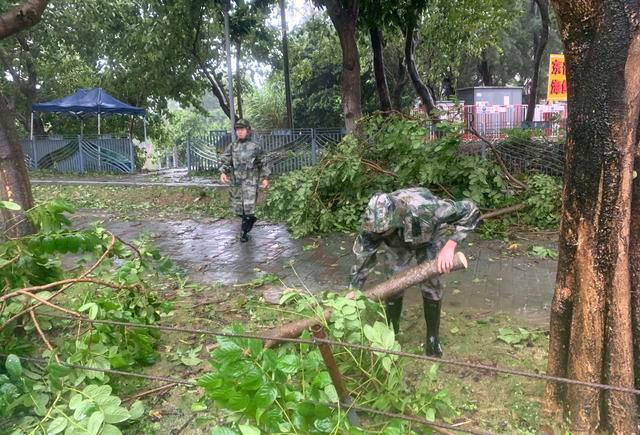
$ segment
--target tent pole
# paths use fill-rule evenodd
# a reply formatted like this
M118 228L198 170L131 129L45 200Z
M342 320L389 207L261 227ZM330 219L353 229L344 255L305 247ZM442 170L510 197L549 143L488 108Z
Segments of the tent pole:
M34 118L34 114L32 110L30 118L30 140L33 140L33 132Z
M100 135L101 125L101 116L99 111L98 113L98 135Z

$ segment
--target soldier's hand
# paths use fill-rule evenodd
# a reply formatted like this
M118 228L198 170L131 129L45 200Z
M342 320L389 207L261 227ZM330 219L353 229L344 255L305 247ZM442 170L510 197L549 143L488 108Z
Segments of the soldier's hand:
M260 185L261 188L266 189L269 187L269 180L267 179L263 179Z
M221 173L220 176L220 182L223 184L227 184L228 182L228 178L226 174L225 173Z
M454 240L449 240L441 250L438 255L437 260L437 268L439 273L446 273L450 272L453 267L453 262L455 251L457 244Z

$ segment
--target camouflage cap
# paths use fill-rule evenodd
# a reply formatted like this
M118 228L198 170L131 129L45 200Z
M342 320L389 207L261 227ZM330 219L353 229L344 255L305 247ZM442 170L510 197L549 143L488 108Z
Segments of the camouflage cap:
M363 215L362 224L362 230L374 233L383 233L391 229L395 210L395 206L389 195L385 193L376 193L371 198Z
M249 122L245 119L238 119L235 123L234 125L234 129L242 128L251 129L251 126Z

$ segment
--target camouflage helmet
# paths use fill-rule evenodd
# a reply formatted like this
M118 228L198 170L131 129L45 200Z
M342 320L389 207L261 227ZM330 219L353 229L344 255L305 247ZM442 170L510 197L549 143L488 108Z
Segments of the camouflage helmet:
M234 129L243 128L250 130L251 128L250 122L245 119L237 119L234 125Z
M376 193L371 198L363 215L362 230L380 234L385 232L392 228L393 217L395 210L395 205L389 195L385 193Z

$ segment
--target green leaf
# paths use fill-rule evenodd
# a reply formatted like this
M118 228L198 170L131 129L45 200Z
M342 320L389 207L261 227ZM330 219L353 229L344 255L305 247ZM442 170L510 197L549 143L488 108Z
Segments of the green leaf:
M15 203L16 202L0 200L0 209L4 209L16 211L21 210L22 208L19 204Z
M277 368L283 372L289 374L293 374L297 372L299 368L299 359L297 355L292 354L288 354L278 360L277 364Z
M255 392L255 403L258 408L267 408L276 400L277 396L277 389L273 386L269 384L264 384Z
M52 421L51 422L48 426L47 429L47 435L54 435L64 431L67 425L67 419L63 417L58 417Z
M140 400L136 400L131 406L129 410L130 415L130 419L135 420L139 419L144 414L145 410L143 402L140 401Z
M131 416L129 412L125 408L121 407L117 407L113 409L109 409L109 412L105 411L104 418L104 423L119 423L128 420Z
M109 424L105 424L107 425L104 425L101 432L100 431L100 435L122 435L122 433L116 426Z
M89 435L95 435L99 432L102 425L105 419L105 415L100 411L95 411L90 417L87 424L87 431Z
M436 412L435 408L428 408L425 414L425 418L429 421L435 421Z
M260 429L254 426L242 425L238 425L238 427L242 435L261 435L261 433Z
M5 366L7 372L11 378L16 379L20 378L22 374L22 368L20 360L16 355L11 354L6 357Z
M91 400L86 399L82 401L78 406L75 411L73 417L79 421L84 419L88 416L92 414L96 407L95 403Z

